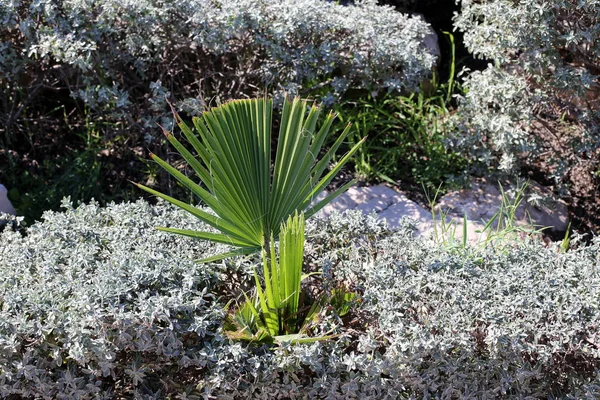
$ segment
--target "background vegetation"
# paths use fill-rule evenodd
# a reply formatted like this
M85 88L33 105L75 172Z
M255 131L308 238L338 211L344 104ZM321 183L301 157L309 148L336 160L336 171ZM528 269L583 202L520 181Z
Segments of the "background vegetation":
M368 132L371 139L346 171L368 182L381 180L398 184L418 199L421 185L449 188L465 182L468 175L524 174L554 188L569 204L576 229L596 232L600 223L598 146L598 41L599 11L592 0L582 5L574 1L520 3L515 7L502 0L481 3L389 1L380 6L371 1L334 3L318 1L264 3L260 8L249 2L174 1L133 4L109 0L97 9L84 2L53 2L38 0L30 2L3 2L0 6L2 56L0 60L0 180L10 189L9 198L30 224L46 209L56 209L65 194L79 202L95 198L102 203L138 198L128 180L146 183L172 194L181 189L148 160L148 149L168 160L172 158L156 124L173 127L168 101L185 115L193 116L205 107L227 99L269 93L279 96L284 92L318 99L342 114L343 120L354 124L353 138ZM423 43L424 36L437 33L441 57ZM410 17L395 11L418 14Z
M267 94L280 106L285 92L315 99L339 114L338 133L352 123L345 146L349 149L368 133L369 140L357 150L343 176L395 184L417 200L423 187L455 187L475 176L511 175L535 178L568 202L575 232L598 233L600 225L599 85L600 65L600 8L595 0L386 1L387 7L372 1L155 0L136 2L120 0L0 0L0 181L10 189L9 197L31 227L0 232L0 397L20 398L293 398L306 395L316 398L600 398L599 290L600 242L590 234L585 245L577 233L545 247L527 240L503 240L518 230L510 224L511 206L497 214L509 222L477 247L442 238L437 245L414 239L410 220L392 234L373 216L353 214L306 222L306 244L303 260L298 246L289 248L299 262L276 261L275 250L264 260L267 271L289 268L303 274L298 309L311 302L320 306L301 333L313 338L336 337L307 345L239 343L232 334L260 335L262 327L243 331L259 313L257 305L241 294L266 282L254 268L262 262L255 254L199 266L196 262L232 250L225 244L179 237L153 228L159 226L220 237L210 227L160 201L150 205L129 179L183 200L198 202L175 178L193 173L163 137L158 124L177 135L169 102L187 122L207 107L235 98ZM173 166L169 175L148 159L151 151ZM425 41L436 32L441 56ZM295 319L296 305L283 321ZM289 333L282 328L266 338Z

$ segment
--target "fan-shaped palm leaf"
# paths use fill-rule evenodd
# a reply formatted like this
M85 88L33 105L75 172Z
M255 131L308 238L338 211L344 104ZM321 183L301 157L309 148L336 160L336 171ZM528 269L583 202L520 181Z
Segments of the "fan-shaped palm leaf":
M195 132L176 115L178 124L190 145L190 150L171 134L165 131L168 139L195 172L199 182L189 178L155 155L150 155L157 163L202 200L216 215L211 214L138 183L139 187L184 209L214 228L221 233L202 232L171 228L158 228L165 231L232 245L239 248L234 251L209 258L202 261L212 261L236 254L247 254L269 246L271 236L278 237L281 224L297 210L303 211L307 218L313 215L329 202L348 188L353 182L348 183L318 202L314 201L363 142L356 144L331 170L326 171L334 155L348 133L348 128L343 132L321 159L317 159L335 117L331 112L317 130L317 123L322 109L301 99L288 100L284 101L274 163L271 158L273 104L271 99L249 99L232 101L212 109L193 119Z

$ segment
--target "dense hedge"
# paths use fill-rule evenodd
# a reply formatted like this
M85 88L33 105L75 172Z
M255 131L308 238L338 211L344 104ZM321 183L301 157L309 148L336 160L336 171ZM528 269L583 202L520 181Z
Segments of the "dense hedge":
M224 249L206 243L153 230L154 225L198 228L198 222L165 204L151 206L141 201L100 207L94 204L73 209L67 202L63 213L45 213L44 221L28 228L25 236L6 229L0 237L0 396L16 395L38 398L270 398L527 398L598 398L600 394L600 355L597 332L600 321L600 242L565 253L523 242L507 252L448 251L412 236L409 225L392 235L374 218L355 214L308 223L307 268L323 269L323 276L313 278L311 285L345 285L361 295L351 315L342 319L327 311L322 314L321 329L341 335L335 339L317 344L274 347L250 345L227 340L221 331L225 304L240 295L248 280L253 259L199 266L193 260Z
M541 164L547 166L546 171L560 181L574 166L587 164L586 168L600 168L600 14L598 0L519 1L497 0L471 1L465 0L461 2L461 11L454 18L454 27L464 33L464 43L474 55L490 62L488 69L467 74L465 87L468 91L456 116L462 121L458 143L467 153L492 166L498 166L505 171L518 170L522 164Z
M155 0L136 2L117 0L87 1L33 1L0 1L0 124L12 130L19 128L33 115L46 118L55 106L68 106L57 115L71 114L70 97L93 119L97 118L145 131L155 129L157 121L170 116L167 101L176 102L179 109L194 114L213 101L267 93L308 94L316 86L326 101L331 101L349 89L415 89L423 79L430 75L435 58L424 45L424 36L431 32L429 25L419 18L397 13L390 7L377 6L375 1L365 1L346 6L324 1L184 0Z

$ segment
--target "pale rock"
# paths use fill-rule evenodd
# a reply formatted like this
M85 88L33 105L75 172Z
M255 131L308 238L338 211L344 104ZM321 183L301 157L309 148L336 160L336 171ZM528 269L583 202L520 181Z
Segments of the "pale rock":
M470 189L465 189L448 193L441 198L435 209L438 212L442 211L458 220L466 213L468 221L486 223L491 220L501 207L502 201L502 193L498 183L487 182L484 178L472 183ZM569 221L567 205L562 201L553 199L552 192L534 181L530 181L523 198L515 214L515 225L526 228L535 228L548 227L553 231L563 232L567 230ZM514 195L517 186L504 181L501 186L506 194Z
M327 217L334 211L340 212L353 209L357 207L357 203L350 195L348 190L334 199L334 200L325 206L320 212L323 216ZM329 193L324 190L320 195L314 202L321 200Z
M437 33L432 29L430 29L430 33L424 37L424 43L427 48L431 54L435 56L437 61L438 66L441 65L441 51L439 45L439 41Z
M341 212L351 209L356 209L368 214L374 211L380 219L385 219L389 228L394 230L399 228L401 219L405 217L416 220L418 223L417 227L419 232L427 231L432 225L432 216L430 212L409 199L404 195L384 185L379 185L368 187L352 187L321 210L323 216L327 216L334 211Z
M427 49L430 54L436 57L438 67L441 63L441 52L439 44L439 39L437 33L430 25L429 29L429 33L423 38L423 43ZM417 17L426 22L428 21L423 14L419 13L413 13L412 16Z
M409 199L403 194L383 185L367 187L352 187L322 209L320 215L326 217L334 211L359 210L366 214L375 212L378 218L386 220L388 227L394 231L400 227L402 218L406 217L416 221L416 235L437 242L448 242L452 238L460 244L463 240L463 213L467 211L466 240L470 245L477 245L483 242L489 237L494 238L495 232L491 229L485 230L486 224L501 207L501 193L498 186L482 181L474 184L471 189L452 192L443 197L435 208L435 215ZM546 205L538 207L526 201L527 196L547 197L552 193L535 182L530 182L530 189L526 191L526 196L517 212L516 225L531 228L530 222L525 216L529 213L535 225L555 226L557 230L566 229L568 222L566 205L562 202L554 200L553 206ZM515 188L505 183L503 186L507 194ZM319 199L325 198L326 193L321 193Z
M8 192L5 186L1 184L0 185L0 213L5 213L13 215L16 215L16 212L13 206L7 196ZM0 224L3 224L6 220L0 218Z

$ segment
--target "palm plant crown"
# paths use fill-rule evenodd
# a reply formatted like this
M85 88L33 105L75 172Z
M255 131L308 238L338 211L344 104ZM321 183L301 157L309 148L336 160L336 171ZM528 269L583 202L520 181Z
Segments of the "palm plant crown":
M274 163L271 156L273 103L271 99L254 99L234 100L209 110L192 120L196 133L176 114L176 120L195 155L169 132L165 131L166 137L195 172L199 182L194 181L155 155L150 155L157 163L197 196L214 211L214 215L138 183L139 187L189 212L221 233L195 231L173 228L157 228L165 231L232 245L238 250L208 258L202 261L212 261L234 255L245 254L269 247L271 237L278 237L281 225L296 211L303 212L308 219L351 185L353 180L319 201L314 201L363 142L357 144L337 162L335 166L328 170L331 160L349 132L347 127L320 160L317 160L335 118L333 113L328 114L318 130L317 124L321 111L319 107L304 100L297 99L284 101Z

